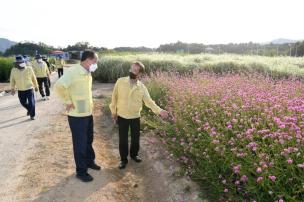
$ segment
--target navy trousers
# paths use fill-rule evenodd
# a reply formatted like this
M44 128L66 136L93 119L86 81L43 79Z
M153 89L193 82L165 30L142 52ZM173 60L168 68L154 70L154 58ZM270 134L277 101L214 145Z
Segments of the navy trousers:
M34 91L33 89L29 89L29 90L22 91L18 91L18 97L21 104L29 113L30 115L30 117L35 117L35 100Z
M45 78L37 78L37 80L39 87L39 91L42 97L45 97L45 93L46 93L46 96L50 96L50 92L49 85L48 77L43 77ZM44 90L45 88L45 91Z
M94 150L92 146L93 140L93 117L92 115L90 116L82 117L78 117L68 116L68 120L72 135L73 146L74 156L76 167L76 173L79 175L84 175L86 174L88 169L88 165L94 163L95 159L95 154Z

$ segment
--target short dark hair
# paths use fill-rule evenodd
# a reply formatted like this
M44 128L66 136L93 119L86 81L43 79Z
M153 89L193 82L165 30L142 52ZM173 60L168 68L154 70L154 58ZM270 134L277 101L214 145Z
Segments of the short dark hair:
M93 59L97 56L95 56L95 52L91 50L87 50L83 52L81 57L81 61L84 61L89 58L89 59Z

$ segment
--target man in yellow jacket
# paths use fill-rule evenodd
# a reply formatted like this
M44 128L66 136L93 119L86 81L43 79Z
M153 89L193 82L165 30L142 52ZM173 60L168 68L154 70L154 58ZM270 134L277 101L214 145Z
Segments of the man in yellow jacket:
M97 68L98 55L92 51L84 51L81 59L81 63L70 67L62 77L55 83L54 87L55 91L66 106L66 110L68 113L68 120L72 135L74 156L76 167L76 177L85 183L93 180L93 177L87 172L88 168L96 170L101 170L100 166L96 165L95 160L95 153L92 146L93 140L93 118L92 113L93 109L92 86L92 79L91 72L95 71Z
M63 71L64 65L65 64L63 59L62 59L60 55L55 61L55 65L57 69L58 73L58 78L59 78L63 75Z
M48 100L50 95L50 92L48 80L50 79L50 72L48 68L46 63L42 60L42 56L40 55L36 55L35 57L36 61L34 64L34 65L33 69L37 78L38 83L39 87L39 91L42 98L42 100Z
M118 169L124 169L128 162L128 135L129 127L131 130L131 141L130 156L134 161L138 163L142 161L141 157L138 155L140 144L140 113L142 109L142 103L144 102L147 107L151 109L155 114L159 114L163 118L168 118L168 112L162 109L152 100L146 87L142 82L138 79L144 71L144 65L140 62L137 61L132 64L128 77L123 77L118 79L114 87L110 108L114 122L117 122L119 129L119 150L121 161Z
M14 95L17 86L18 93L18 97L21 104L27 111L27 115L30 116L30 120L34 120L35 114L35 99L33 89L34 86L35 91L38 91L38 84L34 73L32 69L32 68L26 66L26 62L22 56L18 55L19 56L16 56L15 66L11 71L10 78L10 82L11 94Z

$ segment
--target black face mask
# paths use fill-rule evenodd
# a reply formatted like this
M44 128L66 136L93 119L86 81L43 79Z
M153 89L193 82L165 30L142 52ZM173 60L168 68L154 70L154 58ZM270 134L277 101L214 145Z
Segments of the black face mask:
M137 75L132 72L129 72L129 75L130 79L136 79L137 77Z

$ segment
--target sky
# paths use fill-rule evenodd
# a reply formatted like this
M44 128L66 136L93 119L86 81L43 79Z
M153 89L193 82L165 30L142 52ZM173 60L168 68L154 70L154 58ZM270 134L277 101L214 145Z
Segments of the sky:
M177 41L208 44L252 42L268 42L278 38L299 39L304 39L304 28L303 17L304 0L298 0L149 0L72 0L0 0L0 38L7 38L16 42L25 41L42 42L55 47L65 47L85 40L94 46L112 48L126 46L136 47L141 46L156 48L161 44L172 43Z

